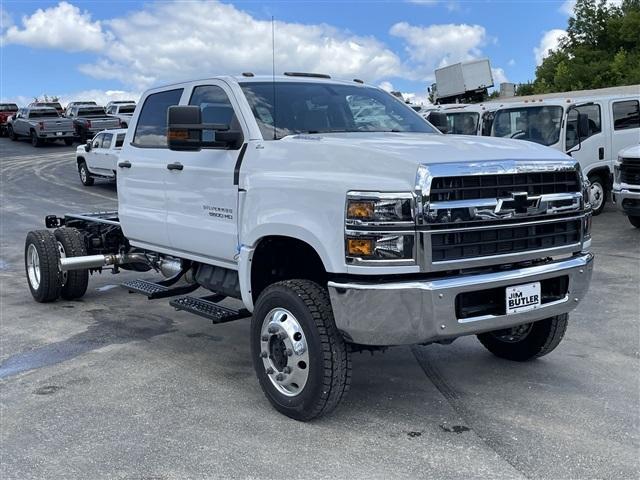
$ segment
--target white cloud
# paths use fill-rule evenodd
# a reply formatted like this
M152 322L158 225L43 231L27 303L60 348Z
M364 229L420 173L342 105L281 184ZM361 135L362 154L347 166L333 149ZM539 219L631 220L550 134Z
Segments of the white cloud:
M500 68L492 68L492 74L494 82L494 85L497 89L501 83L505 83L509 81L505 73L504 69Z
M387 81L383 81L377 86L380 88L388 92L394 91L395 90L393 85L391 82Z
M508 66L515 66L516 64L515 58L514 60L513 58L508 61Z
M424 93L406 92L402 92L403 97L411 103L411 104L425 106L432 105L432 104L428 97L428 94Z
M10 14L1 6L0 7L0 34L4 33L4 31L13 25L13 20ZM4 43L0 37L0 43Z
M404 22L393 24L390 30L392 35L402 38L406 44L406 50L410 58L416 65L414 71L417 77L423 80L430 80L433 76L433 72L436 68L461 61L468 60L481 56L481 47L486 43L487 37L485 28L479 25L451 24L425 26L414 26Z
M86 51L100 51L104 49L109 39L109 34L104 32L99 21L92 22L90 12L81 12L79 8L62 0L56 7L36 10L32 15L22 17L22 26L10 25L2 37L3 43L24 45L39 48L53 48L71 52Z
M231 5L197 0L188 2L174 2L150 4L130 15L105 22L113 39L103 51L103 57L93 64L80 66L81 71L96 78L117 79L135 88L143 88L159 82L233 72L252 71L256 73L271 73L272 58L271 39L271 22L257 19ZM325 24L309 25L276 21L275 26L276 68L279 73L289 70L325 72L344 77L356 76L372 81L399 74L403 68L399 57L374 37L354 35Z
M543 33L538 46L533 49L537 65L540 65L544 59L549 55L549 51L557 48L562 38L566 35L566 31L561 29L553 29Z

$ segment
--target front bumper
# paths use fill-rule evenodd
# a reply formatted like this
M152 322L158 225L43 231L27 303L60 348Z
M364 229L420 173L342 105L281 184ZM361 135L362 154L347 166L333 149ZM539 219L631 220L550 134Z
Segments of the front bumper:
M507 271L467 275L431 280L405 281L387 283L341 282L330 281L328 286L336 324L347 340L358 344L382 346L416 344L452 339L461 336L502 329L566 313L574 309L587 292L593 268L593 254L583 253L573 257L541 265ZM561 277L568 277L568 285L565 297L545 304L533 311L508 315L485 315L461 319L457 318L456 297L460 294L511 286Z
M625 184L621 185L614 185L613 194L613 200L619 210L623 212L625 215L640 216L640 186L634 186Z

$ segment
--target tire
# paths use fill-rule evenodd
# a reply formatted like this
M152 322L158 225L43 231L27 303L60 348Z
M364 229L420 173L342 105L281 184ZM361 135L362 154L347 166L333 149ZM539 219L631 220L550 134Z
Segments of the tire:
M523 362L544 356L556 348L564 336L568 322L568 314L558 316L523 325L510 329L498 330L477 335L478 339L490 352L499 357L510 360Z
M588 177L591 184L590 197L593 217L599 215L605 208L608 197L608 182L600 175L595 174Z
M66 138L65 137L64 142L66 146L70 146L73 145L73 139L71 138Z
M633 216L629 215L628 218L630 223L636 228L640 228L640 216Z
M333 411L348 391L351 383L351 365L350 350L335 325L328 292L318 284L308 280L287 280L269 286L262 292L257 301L251 324L251 351L255 370L264 394L276 410L291 418L302 421L310 421Z
M81 145L87 143L87 135L86 131L82 130L81 129L78 133L79 142Z
M94 183L94 178L90 175L89 171L85 162L81 162L78 166L78 171L81 182L84 186L92 186Z
M29 232L26 238L25 247L25 269L29 288L34 299L38 302L43 303L55 301L60 296L61 288L61 277L58 264L60 256L56 239L53 233L48 230L38 230Z
M13 141L17 141L18 140L18 136L15 133L12 127L13 126L8 126L8 130L7 128L9 138Z
M74 257L87 255L87 252L83 236L77 229L63 227L55 230L54 234L61 257ZM82 297L86 292L88 285L89 274L88 269L82 269L65 272L61 272L61 287L60 296L66 300L72 300Z
M31 131L31 140L32 146L36 147L37 148L41 147L43 144L43 143L42 139L39 138L35 132L36 131Z

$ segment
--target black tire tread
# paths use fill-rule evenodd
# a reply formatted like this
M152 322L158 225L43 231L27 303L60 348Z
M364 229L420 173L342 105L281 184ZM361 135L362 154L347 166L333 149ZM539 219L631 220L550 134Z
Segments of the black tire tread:
M594 174L589 176L589 180L592 184L596 181L602 185L603 193L603 198L601 207L592 211L593 217L601 214L606 206L607 201L609 196L609 191L607 179L603 175L599 174Z
M636 228L640 228L640 216L633 216L629 215L628 217L630 224Z
M276 283L267 288L263 294L274 288L284 287L290 290L299 297L308 309L317 328L321 342L324 358L323 385L322 392L313 407L307 410L298 420L308 421L327 414L334 410L348 392L351 385L352 365L349 347L336 327L329 297L328 292L318 284L309 280L299 279L293 279Z
M532 330L527 337L517 343L509 343L503 342L495 337L490 332L477 335L478 339L486 349L498 357L516 361L526 361L541 357L553 351L560 343L565 335L568 323L568 314L564 314L535 322Z
M25 243L25 272L26 270L26 256L29 245L33 243L37 247L40 263L40 285L37 291L32 288L27 275L27 279L32 295L37 302L42 303L46 303L54 301L60 296L61 287L60 272L58 267L59 255L58 247L55 237L51 231L47 230L37 230L28 232Z
M78 166L78 170L79 176L80 176L80 169L84 167L85 171L86 170L87 174L86 178L87 178L86 182L82 181L82 178L80 177L81 182L84 186L91 186L93 185L95 181L93 177L91 175L85 161L81 161Z
M62 227L55 230L54 235L59 242L63 245L67 257L83 256L87 254L83 236L77 229L73 228ZM66 300L71 300L82 297L87 291L89 274L86 268L81 270L67 271L67 280L61 289L60 296Z

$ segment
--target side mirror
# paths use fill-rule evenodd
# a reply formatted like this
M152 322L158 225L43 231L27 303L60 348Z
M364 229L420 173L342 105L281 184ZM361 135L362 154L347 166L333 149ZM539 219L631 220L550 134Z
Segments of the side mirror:
M581 139L589 137L589 122L588 115L583 113L578 113L578 137Z
M443 133L448 133L448 125L446 113L434 111L428 114L427 120L440 131Z
M169 106L167 116L167 144L171 150L184 151L196 151L202 148L227 148L234 149L239 148L243 141L242 131L231 131L229 125L223 124L208 124L202 123L200 106ZM212 131L206 135L211 139L203 140L203 131Z
M92 148L92 140L89 140L84 146L84 148L85 152L89 152Z

